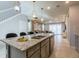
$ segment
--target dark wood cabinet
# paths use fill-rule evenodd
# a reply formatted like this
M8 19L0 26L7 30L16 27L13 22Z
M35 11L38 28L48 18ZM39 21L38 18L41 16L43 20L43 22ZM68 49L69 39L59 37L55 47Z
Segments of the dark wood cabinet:
M41 50L41 58L47 58L49 55L49 47L48 43L42 47Z
M34 53L34 54L29 57L30 58L40 58L40 48L39 50Z
M79 36L77 35L75 35L75 48L78 53L79 51Z
M42 41L41 44L41 58L45 58L49 57L49 39L45 39L47 40L44 40L44 44Z
M28 49L27 51L28 55L27 53L29 59L30 58L40 58L40 44L38 44Z
M11 58L48 58L50 56L50 52L52 52L52 51L54 47L53 48L54 44L54 37L52 36L48 36L50 37L47 37L43 39L41 40L43 41L40 41L34 45L29 47L27 47L29 48L23 51L20 50L12 46L11 47ZM33 44L33 43L32 42L32 44Z
M48 39L50 39L49 42L50 40L49 47L50 51L49 49L50 54L53 52L54 48L54 36L52 36Z

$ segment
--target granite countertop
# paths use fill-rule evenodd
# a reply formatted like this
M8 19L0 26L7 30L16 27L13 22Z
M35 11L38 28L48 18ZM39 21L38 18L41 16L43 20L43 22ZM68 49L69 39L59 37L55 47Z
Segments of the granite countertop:
M18 42L17 39L21 37L12 38L6 39L4 39L0 40L1 41L5 43L18 49L22 51L24 51L33 46L47 38L53 35L54 34L48 34L50 33L46 34L42 33L42 34L31 35L27 36L29 35L25 36L23 36L29 39L28 41L24 42ZM38 35L42 35L46 37L39 39L33 39L29 37L36 36Z

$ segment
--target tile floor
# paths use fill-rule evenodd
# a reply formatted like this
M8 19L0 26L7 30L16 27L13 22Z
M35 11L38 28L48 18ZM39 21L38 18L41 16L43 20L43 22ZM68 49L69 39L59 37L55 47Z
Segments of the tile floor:
M60 35L56 35L55 38L55 42L54 51L50 57L51 58L79 58L79 53L70 47L69 43L67 39L68 38L62 38L62 36Z

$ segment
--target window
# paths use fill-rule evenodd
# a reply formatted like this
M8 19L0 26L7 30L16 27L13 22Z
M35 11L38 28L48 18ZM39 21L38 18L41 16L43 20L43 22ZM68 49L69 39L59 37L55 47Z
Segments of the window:
M55 33L53 34L62 34L62 24L60 23L56 23L58 24L50 24L49 27L49 31L51 31Z

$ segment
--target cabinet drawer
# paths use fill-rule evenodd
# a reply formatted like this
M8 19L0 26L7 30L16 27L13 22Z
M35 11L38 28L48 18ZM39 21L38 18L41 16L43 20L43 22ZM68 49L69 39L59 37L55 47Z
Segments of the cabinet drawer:
M34 46L27 50L28 52L28 57L29 57L34 54L34 53L40 49L40 44L38 44Z
M41 42L41 47L48 43L49 42L49 38L45 39L45 40Z

